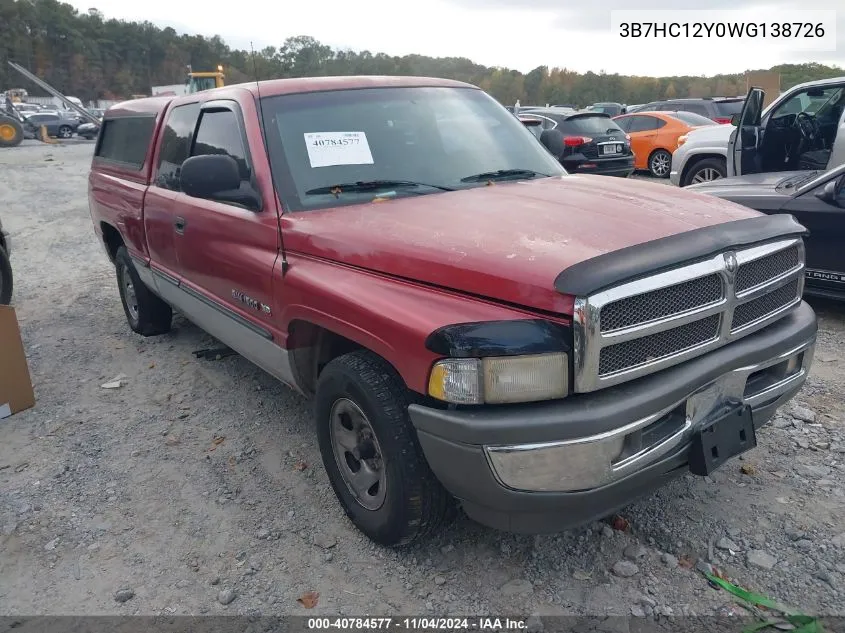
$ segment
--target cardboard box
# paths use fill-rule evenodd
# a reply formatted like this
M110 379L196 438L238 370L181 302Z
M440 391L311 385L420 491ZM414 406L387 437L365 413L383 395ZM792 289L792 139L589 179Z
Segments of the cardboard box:
M35 402L34 392L15 310L10 306L0 305L0 420L16 413L34 406Z

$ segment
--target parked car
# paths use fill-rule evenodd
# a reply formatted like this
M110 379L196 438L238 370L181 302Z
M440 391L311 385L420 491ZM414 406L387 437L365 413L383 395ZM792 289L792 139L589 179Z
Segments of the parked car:
M794 92L791 97L780 102L777 107L770 108L764 119L763 108L765 92L757 87L750 90L741 114L737 118L737 126L729 140L727 156L727 174L733 175L792 170L825 170L845 162L845 82L838 82Z
M15 109L22 115L27 114L39 112L43 109L39 105L30 103L19 102L13 104Z
M49 136L66 139L71 138L78 127L79 123L77 119L65 117L57 113L45 112L26 115L26 119L34 125L46 127Z
M329 482L349 519L371 539L390 546L424 537L445 524L457 500L469 516L487 525L516 532L550 532L596 520L686 472L707 476L727 460L754 447L758 431L802 386L810 369L818 325L813 311L801 298L803 227L789 215L768 216L726 201L642 181L569 175L511 114L486 93L465 83L432 78L367 76L282 79L209 90L198 95L136 99L107 111L89 174L88 196L94 229L112 263L129 328L144 336L165 334L171 327L172 307L267 372L314 399L315 431ZM604 131L610 117L591 113L588 117Z
M524 124L532 119L540 121L539 140L561 163L569 173L586 173L624 177L628 177L634 170L634 155L632 151L629 138L607 114L596 112L573 112L551 108L530 110L519 115ZM532 128L536 136L538 130L536 126Z
M767 214L789 213L810 231L805 240L806 245L805 294L820 296L845 301L845 181L845 164L830 170L816 171L773 172L734 177L691 186L687 189L708 194L743 205Z
M3 230L2 220L0 220L0 305L6 305L10 304L13 291L13 277L10 259L11 251L11 239L8 233Z
M635 156L634 163L635 169L648 170L652 176L659 178L668 178L670 170L673 151L678 148L678 138L693 129L717 124L708 118L689 112L647 112L621 115L613 119L630 137L631 146Z
M612 117L627 112L624 104L613 102L599 102L589 106L584 110L591 112L599 112L604 113Z
M733 167L729 173L727 163L728 145L735 129L734 125L715 128L696 130L679 139L680 147L674 152L670 180L673 184L681 186L723 178L729 175L740 175ZM845 76L831 79L818 80L798 85L782 93L762 113L758 125L747 127L747 134L753 134L755 129L765 132L767 124L772 120L772 130L797 119L800 112L802 120L815 116L816 109L820 107L821 98L812 96L817 94L832 96L840 94L845 85ZM792 138L789 147L779 147L770 141L753 150L753 158L750 145L745 155L751 160L742 173L749 173L747 169L755 169L752 163L762 154L766 155L765 163L768 168L779 170L794 169L796 162L801 163L800 156L796 157ZM823 169L829 169L845 162L845 134L843 130L844 121L840 118L839 131L835 132L828 125L826 142L831 150ZM807 156L817 167L821 156L828 154L824 149L819 153L811 153ZM772 137L783 139L783 132L779 130ZM813 141L819 143L820 137Z
M88 140L96 139L100 129L100 125L96 124L92 122L87 122L79 125L77 129L77 135Z
M742 97L725 97L721 98L692 98L661 100L648 103L640 111L688 111L711 119L719 124L730 124L733 116L741 111L744 101Z

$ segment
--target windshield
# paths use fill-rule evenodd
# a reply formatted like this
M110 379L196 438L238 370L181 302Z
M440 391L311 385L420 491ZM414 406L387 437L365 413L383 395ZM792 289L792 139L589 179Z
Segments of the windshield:
M543 176L559 176L567 173L520 121L483 91L469 88L404 87L400 88L373 88L283 95L262 98L262 106L273 174L279 194L288 209L297 211L364 203L378 196L414 196L437 193L443 190L485 186L487 181L461 182L466 177L504 170L527 170ZM398 182L395 190L359 186L373 181ZM342 184L359 184L340 188L340 194L333 187Z
M671 116L691 126L697 126L716 125L716 122L708 118L691 112L683 111L671 112Z

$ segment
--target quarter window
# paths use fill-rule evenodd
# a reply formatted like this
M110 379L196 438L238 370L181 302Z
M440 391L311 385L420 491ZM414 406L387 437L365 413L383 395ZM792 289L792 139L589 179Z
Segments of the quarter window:
M155 117L123 117L105 120L103 124L95 154L96 157L106 160L129 165L139 169L143 166L154 128Z

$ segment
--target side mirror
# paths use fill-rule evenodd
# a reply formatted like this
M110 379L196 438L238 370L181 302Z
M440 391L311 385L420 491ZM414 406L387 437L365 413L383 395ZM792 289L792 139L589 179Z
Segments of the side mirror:
M261 195L247 182L243 182L237 161L229 155L211 155L193 156L185 160L180 171L180 180L182 191L192 197L200 198L236 204L252 211L260 211L262 206Z
M740 113L736 113L731 116L730 123L733 126L738 126L740 118Z
M213 199L217 194L239 188L241 181L238 165L233 157L226 155L201 155L188 158L182 164L180 177L182 190L191 197Z
M845 181L837 180L832 180L825 185L821 191L816 194L816 197L827 203L839 206L838 199L839 188Z

